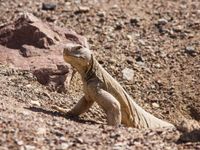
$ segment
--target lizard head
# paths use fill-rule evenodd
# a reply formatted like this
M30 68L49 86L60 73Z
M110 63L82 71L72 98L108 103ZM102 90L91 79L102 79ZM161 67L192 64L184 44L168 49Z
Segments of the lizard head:
M79 71L82 71L87 70L87 69L90 64L92 56L92 52L87 48L83 47L82 45L76 44L68 44L64 46L63 55L64 60L68 63L72 65L74 67Z

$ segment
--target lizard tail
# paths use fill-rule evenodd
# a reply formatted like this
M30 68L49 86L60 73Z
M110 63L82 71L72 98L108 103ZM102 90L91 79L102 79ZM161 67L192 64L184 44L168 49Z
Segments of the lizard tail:
M141 128L175 128L175 126L174 125L170 123L160 119L147 112L137 104L133 101L132 102L133 107L135 111L136 116L135 114L136 119L135 117L135 119L136 127Z

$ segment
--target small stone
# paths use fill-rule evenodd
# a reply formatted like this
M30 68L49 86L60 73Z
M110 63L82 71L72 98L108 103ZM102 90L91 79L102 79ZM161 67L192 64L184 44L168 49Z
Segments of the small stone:
M141 39L138 40L138 41L140 44L144 46L145 45L145 41Z
M175 27L172 29L176 32L182 32L183 30L183 26L179 26L181 25Z
M25 143L21 140L16 140L17 145L21 146L22 145Z
M155 64L156 69L157 68L161 68L161 65L159 64Z
M77 11L74 12L77 13L85 13L89 12L90 8L85 6L79 6Z
M126 145L128 144L125 143L119 142L115 144L114 145L112 149L113 150L117 150L126 149Z
M134 40L133 39L131 35L127 35L127 39L130 41Z
M117 62L117 60L112 58L107 61L111 64L116 64Z
M152 107L157 108L161 107L159 105L159 104L154 102L153 104L152 102Z
M139 23L139 18L131 18L130 21L131 25L134 26L140 27L138 26L140 26Z
M123 27L123 23L121 22L117 22L115 28L115 30L121 30Z
M129 64L133 64L133 62L134 62L132 57L130 56L129 55L126 59L127 63Z
M31 84L27 84L26 87L30 88L32 85Z
M138 62L144 62L143 58L141 57L143 56L137 56L135 60Z
M160 19L159 19L157 23L159 24L157 25L164 25L168 23L168 21L166 19L162 18Z
M68 149L69 145L68 143L61 143L60 147L59 148L59 149L64 150Z
M196 51L194 47L192 46L186 46L185 51L185 53L190 54L188 55L195 56L196 55Z
M31 100L31 104L39 107L41 106L40 102L38 101Z
M105 17L106 16L106 12L102 11L101 11L97 13L97 16L101 17Z
M126 68L122 70L123 78L124 79L128 80L129 81L133 81L134 74L134 70L127 68Z
M24 149L25 147L25 150L35 150L37 148L35 146L29 145L25 145Z
M38 127L37 132L38 135L42 135L46 134L46 128L39 128Z
M117 9L119 6L116 4L111 7L113 9Z
M79 138L77 138L76 141L77 142L81 144L83 143L83 139Z
M50 11L55 10L56 6L56 4L52 3L42 3L42 10L52 10Z
M63 137L60 137L61 142L62 141L66 141L67 140L66 137L62 136Z

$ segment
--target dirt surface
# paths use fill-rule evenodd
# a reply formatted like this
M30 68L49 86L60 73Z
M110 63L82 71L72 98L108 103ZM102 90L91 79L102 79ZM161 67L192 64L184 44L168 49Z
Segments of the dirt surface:
M20 12L27 11L32 13L44 21L49 23L67 27L86 37L99 62L112 76L116 78L134 99L138 103L146 110L158 117L178 125L183 119L200 121L200 20L200 2L197 0L182 0L178 1L164 0L155 0L143 1L139 0L121 1L108 0L74 1L54 1L56 5L55 10L51 11L42 10L42 0L29 1L23 0L0 0L0 24L12 21L17 17ZM29 150L36 149L135 149L200 149L200 130L198 129L185 133L175 130L158 129L154 130L139 130L122 126L117 128L106 126L105 116L101 109L96 105L91 108L89 112L80 117L64 116L50 109L51 104L56 104L67 108L71 108L83 94L81 90L81 83L79 75L75 74L68 91L64 94L49 91L46 87L39 84L31 73L9 68L6 66L0 66L0 149L25 149ZM123 79L122 72L124 68L131 68L134 72L134 77L133 81L127 81Z

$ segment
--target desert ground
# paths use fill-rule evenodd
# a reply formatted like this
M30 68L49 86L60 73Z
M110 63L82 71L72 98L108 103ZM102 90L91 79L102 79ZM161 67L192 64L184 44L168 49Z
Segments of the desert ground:
M4 25L15 20L21 13L26 12L31 13L46 23L51 25L55 25L73 30L87 39L90 48L99 62L126 90L140 106L157 117L169 121L175 125L178 129L138 129L122 126L118 127L114 127L106 125L106 118L105 114L101 108L95 104L88 112L78 117L74 116L66 116L51 109L51 105L58 105L67 108L72 108L83 95L82 86L80 75L76 72L69 85L64 91L59 92L39 83L31 71L20 69L1 63L0 70L0 150L32 150L39 149L44 150L48 149L55 150L76 149L89 150L97 149L101 150L108 149L118 150L135 149L164 149L168 150L177 149L200 149L200 107L200 0L194 0L106 0L56 0L52 1L36 0L0 0L0 25ZM44 3L56 4L54 9L48 11L43 7ZM129 71L129 76L134 76L131 79L123 74L124 70ZM194 128L193 124L197 124Z

